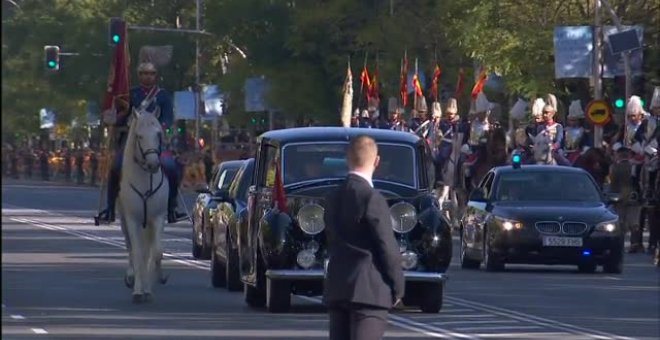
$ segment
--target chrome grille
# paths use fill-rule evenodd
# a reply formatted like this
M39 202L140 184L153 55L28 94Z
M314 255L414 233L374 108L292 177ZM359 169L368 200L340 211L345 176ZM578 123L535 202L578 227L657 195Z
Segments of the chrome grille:
M536 221L535 226L538 231L542 233L553 234L557 234L559 233L561 229L561 225L557 222L551 221L543 221L541 222L537 222Z
M564 222L562 225L562 232L563 234L572 235L578 235L582 234L586 231L588 227L587 224L580 222Z

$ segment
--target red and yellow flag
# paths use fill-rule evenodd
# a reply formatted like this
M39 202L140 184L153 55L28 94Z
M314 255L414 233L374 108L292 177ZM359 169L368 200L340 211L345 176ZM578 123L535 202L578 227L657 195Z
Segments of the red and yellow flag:
M423 93L420 81L417 74L416 73L413 77L413 85L416 96L423 97Z
M360 80L361 78L361 90L366 92L368 97L369 90L371 87L371 81L366 64L365 65L361 73Z
M130 75L129 69L130 61L128 46L127 25L123 21L121 31L123 36L120 44L115 47L114 55L112 61L108 79L108 85L103 102L102 109L104 111L111 109L114 105L117 111L123 111L128 109L129 105Z
M439 81L441 76L441 68L436 64L434 71L432 83L432 87L431 92L432 90L432 97L434 98L434 102L438 100L439 85Z
M458 77L457 81L456 90L454 96L458 100L462 95L465 89L464 77L465 77L464 71L463 68L460 68Z
M372 98L378 98L379 96L378 70L378 66L377 64L369 84L369 87L367 93L367 100L371 99Z
M483 88L488 78L487 75L485 67L481 72L478 79L473 88L471 94L472 99L476 99L479 93L483 91Z

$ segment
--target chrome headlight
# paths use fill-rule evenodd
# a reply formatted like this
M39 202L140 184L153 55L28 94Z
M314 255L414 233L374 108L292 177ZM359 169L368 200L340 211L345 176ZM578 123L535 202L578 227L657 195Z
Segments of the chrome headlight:
M325 227L324 220L324 209L321 205L317 204L307 204L300 208L298 212L297 217L298 223L303 232L310 235L315 235L323 231Z
M418 256L415 252L411 251L406 251L401 254L402 261L402 265L403 269L408 270L409 270L417 266L418 260Z
M613 232L617 230L618 228L618 220L610 220L612 221L608 221L602 222L596 225L595 230L595 231L608 232Z
M391 206L390 211L391 218L394 231L398 233L406 233L410 231L414 228L417 223L417 213L415 207L409 203L405 202L400 202Z
M517 221L509 219L502 218L500 217L495 217L495 221L496 220L498 225L500 225L502 229L509 231L515 229L522 229L523 225L522 222Z

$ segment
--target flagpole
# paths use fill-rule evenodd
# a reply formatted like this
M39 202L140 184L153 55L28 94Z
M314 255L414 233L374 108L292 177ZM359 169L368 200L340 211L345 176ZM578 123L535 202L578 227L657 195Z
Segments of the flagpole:
M414 99L413 106L413 110L418 113L416 110L417 108L417 102L416 85L417 84L413 83L413 91ZM415 63L415 76L418 80L418 59L416 56ZM406 80L407 82L407 78L406 76Z
M363 65L363 69L360 74L361 85L360 88L360 94L358 98L357 107L358 111L360 109L361 105L364 87L364 82L362 79L362 72L366 69L367 65L368 55L368 51L365 51L365 56Z

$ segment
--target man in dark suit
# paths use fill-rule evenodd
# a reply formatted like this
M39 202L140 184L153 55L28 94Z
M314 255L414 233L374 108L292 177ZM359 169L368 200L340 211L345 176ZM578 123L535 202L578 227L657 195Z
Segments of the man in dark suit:
M330 340L369 340L382 338L387 326L387 315L392 306L399 304L404 292L404 279L399 248L393 233L388 204L383 196L373 188L371 178L380 160L375 140L367 136L359 136L351 141L347 153L347 161L350 172L343 184L327 197L324 217L328 245L329 259L324 287L324 303L328 306L330 323L329 328Z

